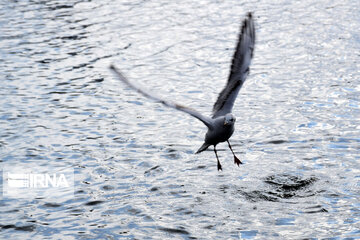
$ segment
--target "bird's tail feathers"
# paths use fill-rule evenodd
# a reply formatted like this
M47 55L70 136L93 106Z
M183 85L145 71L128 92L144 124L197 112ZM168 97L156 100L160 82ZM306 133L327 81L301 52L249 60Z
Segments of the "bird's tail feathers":
M200 153L206 150L211 144L205 143L197 150L198 151L194 154L196 154Z

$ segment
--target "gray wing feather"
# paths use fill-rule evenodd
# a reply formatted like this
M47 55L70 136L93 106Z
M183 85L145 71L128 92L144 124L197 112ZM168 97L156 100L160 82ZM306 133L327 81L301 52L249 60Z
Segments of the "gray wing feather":
M255 28L253 19L251 13L247 13L247 18L243 20L241 31L239 35L239 39L237 45L232 61L231 69L227 83L225 87L221 92L218 97L218 98L213 107L213 118L225 115L231 112L235 101L239 91L244 83L249 72L249 67L251 60L253 56L253 52L255 43Z
M156 101L163 104L164 105L181 111L187 113L203 122L208 128L212 129L213 127L213 121L211 118L204 116L195 110L192 109L173 102L165 100L148 91L144 90L144 88L139 86L140 85L131 82L113 65L111 65L110 68L121 81L125 83L130 87L134 89L146 97L147 97Z

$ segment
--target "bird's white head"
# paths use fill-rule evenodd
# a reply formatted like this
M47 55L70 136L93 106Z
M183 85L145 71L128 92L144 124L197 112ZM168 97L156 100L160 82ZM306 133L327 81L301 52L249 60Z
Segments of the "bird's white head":
M235 123L236 119L234 115L230 113L229 113L225 115L224 124L225 125L231 125Z

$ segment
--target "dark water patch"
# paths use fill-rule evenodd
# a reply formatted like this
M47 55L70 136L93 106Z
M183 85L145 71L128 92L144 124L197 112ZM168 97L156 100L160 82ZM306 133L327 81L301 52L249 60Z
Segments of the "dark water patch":
M278 202L279 200L279 198L275 196L274 197L272 192L268 192L257 190L248 192L240 190L240 191L237 192L241 193L239 194L245 197L248 201L252 202L265 201L274 202Z
M169 149L171 150L166 150L166 154L165 154L160 155L166 158L174 160L179 159L180 159L181 155L175 150Z
M224 193L227 193L230 188L229 186L225 185L221 185L219 188L220 191Z
M88 136L90 137L86 137L85 139L90 140L94 140L99 139L104 137L102 136L92 137Z
M105 81L104 80L104 78L99 78L95 79L89 82L90 83L97 83Z
M107 191L115 189L113 188L115 187L108 185L106 185L102 187L102 189Z
M199 165L195 168L200 169L204 169L208 166L204 165Z
M1 228L3 229L7 229L16 228L16 226L12 224L7 224L9 225L0 225Z
M104 202L105 201L98 200L94 200L96 201L91 201L86 203L85 205L88 206L92 206L100 204Z
M69 82L59 82L61 83L57 83L56 86L58 86L67 85L71 83Z
M173 197L178 197L183 198L190 197L191 195L190 196L186 190L178 190L176 191L170 191L169 194L175 196Z
M54 60L50 59L46 58L47 59L44 59L36 61L37 63L46 64L47 64L53 61Z
M309 186L314 183L317 179L314 177L305 178L301 178L300 176L285 174L281 175L272 175L266 178L264 182L274 186L285 191L295 191L300 190Z
M37 125L32 127L33 128L38 128L49 129L51 128L41 125Z
M215 226L213 225L208 225L203 228L205 229L214 229Z
M284 140L273 140L271 141L266 142L269 144L279 144L288 143L288 141Z
M186 208L179 208L174 211L187 215L193 214L194 212Z
M87 67L88 68L94 68L93 64L94 64L100 60L102 60L113 57L117 55L119 55L119 53L115 54L106 55L101 57L97 57L93 59L92 59L87 62L80 63L71 67L64 71L70 71L78 69ZM79 38L76 40L80 39L82 38ZM85 38L84 36L83 38Z
M319 193L309 187L316 181L316 177L303 178L299 176L286 174L281 175L273 175L266 177L264 181L265 185L256 190L250 191L242 189L237 190L237 193L244 197L249 201L254 202L262 201L277 202L281 201L283 199L288 199L298 197L307 197L312 196Z
M49 6L48 9L52 11L58 10L61 9L65 9L72 8L75 6L71 5L57 5L53 6Z
M4 229L13 229L18 231L22 231L31 232L35 230L36 228L36 226L34 225L30 225L18 226L11 224L7 224L9 225L0 225L1 228Z
M83 209L72 209L70 212L72 213L69 215L76 216L81 216L85 210Z
M153 192L159 191L159 187L153 187L149 190Z
M49 95L52 94L67 94L70 92L64 91L52 91L48 93Z
M89 63L94 63L100 60L101 60L115 56L119 55L121 53L116 53L118 54L113 54L107 55L100 57L95 58L89 61Z
M281 199L288 199L296 197L307 197L315 195L317 192L309 188L317 179L314 177L303 178L299 176L295 175L285 174L280 175L272 175L266 178L264 182L270 185L271 189L269 193L274 196Z
M53 208L61 207L61 205L56 203L46 203L42 206L46 207Z
M321 208L321 209L310 211L305 211L303 212L309 214L318 213L322 213L320 212L324 213L325 211L325 213L329 211L324 208Z
M81 68L87 67L87 66L91 64L87 63L82 63L80 64L79 64L75 66L71 67L71 70L75 70Z
M308 214L321 213L328 212L328 210L327 210L323 207L321 205L317 205L315 206L307 207L303 212Z
M156 166L155 166L149 169L144 172L144 175L148 177L151 176L153 176L162 172L163 172L163 169L158 165Z
M160 227L158 229L165 232L173 234L183 234L187 235L191 234L189 232L185 230L186 229L182 227L176 228Z
M72 36L65 36L59 37L59 39L64 40L78 40L86 38L86 36L74 35L70 35Z

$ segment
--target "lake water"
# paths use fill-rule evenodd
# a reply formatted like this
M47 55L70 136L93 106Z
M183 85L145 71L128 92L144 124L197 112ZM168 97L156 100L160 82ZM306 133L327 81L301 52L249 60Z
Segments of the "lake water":
M142 0L92 1L1 1L0 6L0 160L3 166L21 166L63 167L75 171L74 195L69 198L21 198L2 196L0 204L0 225L2 239L288 239L360 239L360 11L358 0L252 1L150 1ZM107 68L112 62L131 79L136 80L159 94L209 115L214 101L227 79L229 67L241 21L249 10L255 14L257 42L249 76L238 97L233 113L237 117L236 130L231 139L235 153L245 163L239 167L234 164L232 155L226 144L217 145L223 172L217 172L215 155L211 149L198 155L193 154L202 144L206 128L201 122L185 114L146 99L117 80Z

